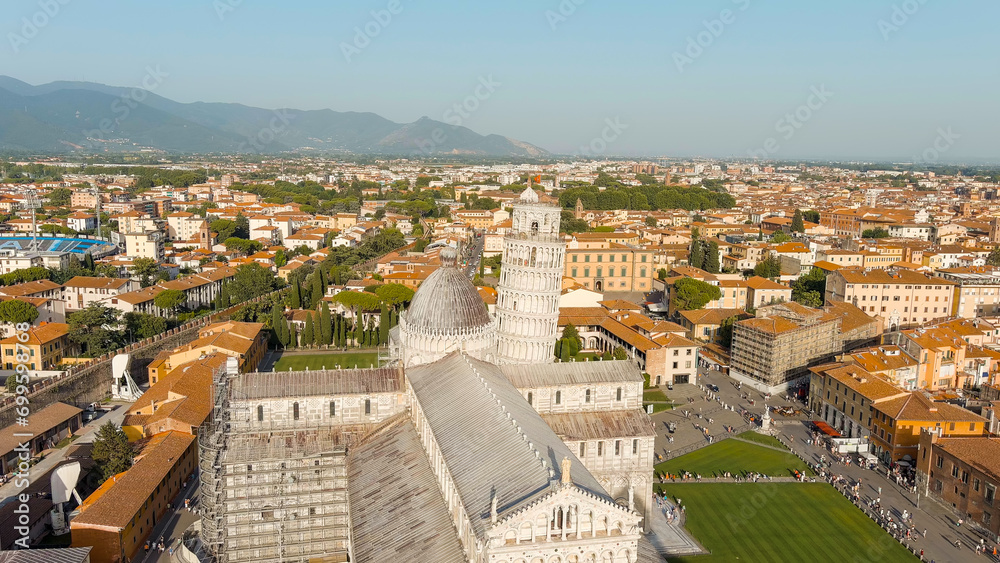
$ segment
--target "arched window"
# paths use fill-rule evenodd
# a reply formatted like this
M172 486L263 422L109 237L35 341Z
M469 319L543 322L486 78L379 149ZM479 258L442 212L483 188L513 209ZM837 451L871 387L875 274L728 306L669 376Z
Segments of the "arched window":
M263 405L258 405L257 408L257 420L262 423L264 416L264 409Z
M299 403L294 401L293 406L293 417L294 421L299 419Z
M537 234L539 230L539 226L537 221L533 221L531 224L531 230L532 234Z
M561 404L561 391L556 391L555 398L555 404Z
M590 402L591 396L591 389L586 389L585 394L585 402L588 403Z

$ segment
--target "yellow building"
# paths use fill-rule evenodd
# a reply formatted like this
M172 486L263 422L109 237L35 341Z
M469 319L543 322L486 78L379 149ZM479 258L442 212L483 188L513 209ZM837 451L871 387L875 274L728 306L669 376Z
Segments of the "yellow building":
M885 461L916 460L921 431L926 430L939 432L941 437L972 436L980 436L985 434L987 429L987 420L961 407L945 403L932 401L918 391L881 403L874 404L871 431L871 439L873 446L873 452Z
M637 291L648 292L651 288L656 269L653 259L654 251L614 242L605 241L599 244L593 241L574 247L573 242L567 246L564 275L572 278L588 289L600 292L606 291L627 292Z
M24 342L19 341L16 334L0 341L3 351L3 363L4 369L9 370L15 369L14 366L20 363L16 358L19 343L22 347L22 353L27 347L29 359L25 363L30 370L50 370L62 363L68 343L68 325L64 323L45 323L28 331L28 340Z
M212 354L219 354L238 357L240 373L256 371L267 349L267 334L262 323L247 323L231 321L226 321L209 325L199 331L199 338L190 344L160 353L148 366L150 383L154 384L178 366Z

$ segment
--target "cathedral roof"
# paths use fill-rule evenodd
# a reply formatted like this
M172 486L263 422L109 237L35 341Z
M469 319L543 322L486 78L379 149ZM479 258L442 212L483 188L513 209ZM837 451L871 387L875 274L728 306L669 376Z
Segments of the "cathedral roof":
M491 319L486 306L475 287L468 278L456 265L457 255L453 249L445 248L440 253L441 267L429 276L419 287L406 313L407 324L411 327L422 330L442 330L452 332L462 329L478 328L490 324Z
M603 488L557 435L511 384L497 366L458 353L454 353L437 362L407 369L406 374L456 487L459 496L478 536L482 537L490 525L490 511L494 492L498 499L498 513L501 519L553 490L561 476L560 461L565 457L573 461L572 478L575 485L608 502L612 502Z

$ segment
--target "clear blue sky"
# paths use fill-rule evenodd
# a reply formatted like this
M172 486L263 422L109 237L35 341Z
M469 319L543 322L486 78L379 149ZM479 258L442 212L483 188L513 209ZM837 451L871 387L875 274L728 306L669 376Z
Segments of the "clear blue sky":
M325 108L375 112L400 123L424 116L443 120L448 109L474 93L481 77L500 83L461 123L480 133L499 133L563 153L575 153L601 135L606 119L618 119L628 127L607 145L607 154L742 156L774 139L767 154L775 158L910 158L933 146L941 128L957 135L939 155L940 160L1000 159L1000 63L1000 35L996 31L1000 5L997 1L843 0L836 2L769 0L648 1L562 0L576 11L551 25L559 0L450 1L398 0L402 10L348 63L341 45L354 43L355 27L375 28L371 12L388 8L389 0L338 1L174 0L158 2L114 0L50 0L69 3L16 54L10 47L8 34L20 32L20 19L39 12L38 0L7 0L0 72L34 84L57 80L84 80L123 86L139 85L148 66L158 66L169 75L155 92L178 101L226 101L265 107ZM702 51L679 71L674 56L728 8L733 15ZM788 139L789 124L778 121L809 101L811 88L824 86L831 94ZM892 24L893 7L918 7L898 29L880 29L879 20ZM217 6L239 4L219 18Z

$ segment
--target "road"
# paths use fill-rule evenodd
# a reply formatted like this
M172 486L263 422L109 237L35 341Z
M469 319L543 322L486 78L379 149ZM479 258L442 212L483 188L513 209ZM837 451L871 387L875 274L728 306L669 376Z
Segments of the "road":
M483 236L473 237L472 245L466 255L468 265L465 269L466 273L469 278L474 278L478 270L485 240Z
M191 510L197 509L198 495L200 483L196 473L188 480L187 487L174 499L173 504L176 508L165 513L154 527L149 537L150 543L162 542L166 549L161 553L153 548L147 552L141 549L136 555L133 561L137 563L170 563L178 561L176 557L172 557L169 548L172 547L176 550L183 538L184 532L194 523L201 518ZM191 499L191 509L184 509L184 499Z
M111 412L97 418L82 427L78 432L84 432L80 436L72 445L92 443L98 429L109 421L120 427L121 423L132 404L118 404ZM30 480L33 484L37 478L43 475L63 461L70 445L60 449L48 450L44 459L32 467ZM16 481L12 480L0 488L0 507L14 499L21 489L15 486ZM48 485L44 489L49 490Z

